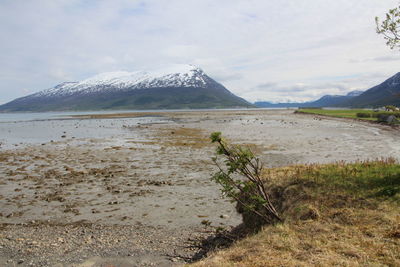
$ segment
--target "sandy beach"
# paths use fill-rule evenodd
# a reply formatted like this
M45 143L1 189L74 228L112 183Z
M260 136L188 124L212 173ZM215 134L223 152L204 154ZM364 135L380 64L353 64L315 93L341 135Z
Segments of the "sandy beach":
M351 120L296 114L291 110L221 110L217 111L198 111L164 112L94 115L77 116L72 120L54 120L50 122L57 131L36 142L19 144L4 143L0 148L0 266L165 266L178 265L190 260L199 250L197 245L200 240L212 234L216 227L229 229L240 224L241 220L232 203L222 198L218 187L210 178L215 169L210 158L214 155L214 149L208 138L213 131L220 131L230 142L251 147L262 160L267 168L297 164L365 160L386 157L400 158L400 130L387 126ZM156 119L140 121L128 119L144 117ZM89 122L93 129L89 132L84 132ZM36 122L32 129L44 127Z

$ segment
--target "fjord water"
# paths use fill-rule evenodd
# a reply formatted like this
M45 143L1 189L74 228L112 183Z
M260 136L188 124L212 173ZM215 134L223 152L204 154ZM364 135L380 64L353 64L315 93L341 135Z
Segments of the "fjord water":
M110 112L59 112L37 113L0 113L0 148L10 148L24 145L45 143L66 140L75 142L79 142L84 139L101 139L116 143L127 138L135 138L135 133L132 127L141 124L168 122L160 117L142 117L128 118L106 119L79 119L71 116L78 115L105 113L116 113L116 111Z
M73 118L73 116L77 115L100 114L128 113L129 112L150 112L153 110L145 110L147 111L139 110L111 110L109 111L82 111L50 112L30 112L8 113L0 113L0 123L5 122L14 122L29 121L52 120L69 119Z

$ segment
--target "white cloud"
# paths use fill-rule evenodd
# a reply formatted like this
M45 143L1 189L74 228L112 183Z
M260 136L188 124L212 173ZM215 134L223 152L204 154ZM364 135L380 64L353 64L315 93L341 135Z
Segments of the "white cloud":
M0 2L0 33L3 40L0 44L0 104L26 94L26 90L33 92L50 87L65 80L78 80L103 71L146 69L153 66L177 63L188 63L198 65L233 92L251 101L259 100L282 101L294 99L309 100L322 94L344 93L354 89L365 89L396 73L400 52L387 48L383 39L375 33L374 16L384 16L386 10L397 5L398 0L339 0L335 1L317 0L300 1L294 0L273 0L269 1L243 0L172 0L168 1L156 0L139 1L119 0L112 1L56 0L5 0ZM261 84L276 83L274 88L260 88ZM358 78L347 79L356 74Z

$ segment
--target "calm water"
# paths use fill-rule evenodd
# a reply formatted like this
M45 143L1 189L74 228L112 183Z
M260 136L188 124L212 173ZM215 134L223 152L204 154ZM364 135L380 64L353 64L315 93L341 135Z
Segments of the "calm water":
M121 113L117 111L111 112L60 112L38 113L0 113L0 148L5 149L27 145L61 141L80 142L85 139L105 139L116 144L122 144L128 139L133 139L138 138L132 126L137 126L138 124L161 123L169 123L169 121L161 117L143 117L129 118L107 119L75 119L70 117L71 115L115 113Z
M30 113L0 113L0 123L5 122L15 122L28 121L51 120L64 119L69 118L74 115L98 114L112 114L117 113L140 112L145 112L143 111L134 111L136 110L128 111L126 110L122 111L117 111L99 111L77 112L52 112Z

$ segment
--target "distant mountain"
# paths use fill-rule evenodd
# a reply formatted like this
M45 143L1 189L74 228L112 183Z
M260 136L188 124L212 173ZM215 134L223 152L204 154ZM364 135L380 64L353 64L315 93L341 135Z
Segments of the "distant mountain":
M358 96L364 92L360 91L356 90L357 91L352 91L345 95L326 95L315 101L311 102L305 103L305 106L312 107L333 107L342 105L345 102L350 100L357 96Z
M342 103L347 101L363 93L363 91L352 91L345 95L326 95L315 101L308 102L294 103L281 103L259 102L255 102L254 104L258 107L276 108L299 107L334 107L342 104Z
M21 111L52 111L85 110L130 109L171 109L194 108L219 108L252 107L253 105L233 94L220 84L208 76L199 68L189 65L175 65L171 67L150 72L119 72L103 73L79 82L64 82L52 88L44 90L34 94L19 98L0 106L0 111L6 112Z
M256 101L258 102L254 102L254 104L256 107L265 108L289 108L293 107L294 108L299 107L305 103L274 103L266 101Z
M341 106L360 107L379 107L387 105L391 105L400 106L400 72L376 86L375 86L358 96L348 100L348 101L342 103Z

